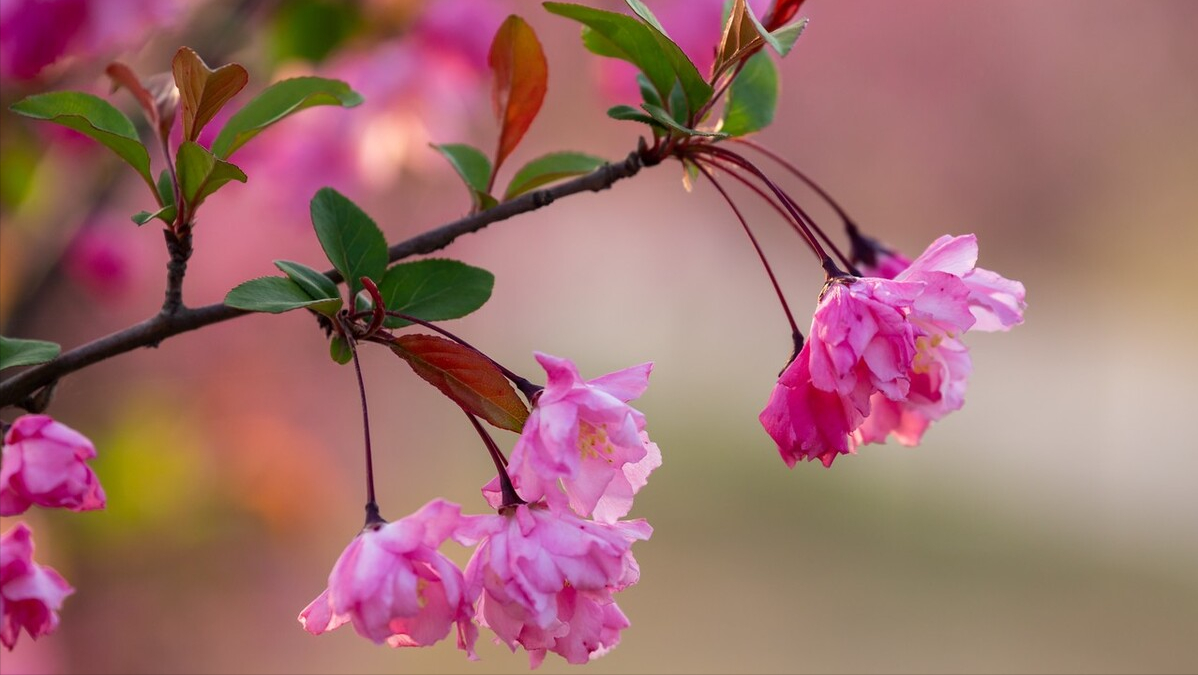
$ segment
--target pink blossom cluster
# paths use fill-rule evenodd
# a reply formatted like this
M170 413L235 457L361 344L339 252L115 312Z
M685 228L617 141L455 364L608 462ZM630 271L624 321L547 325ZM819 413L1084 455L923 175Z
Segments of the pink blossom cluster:
M858 444L883 442L891 434L903 445L917 445L931 423L962 407L971 361L961 338L967 330L1004 331L1022 322L1025 292L1022 284L976 266L978 250L974 235L939 237L914 262L885 252L865 272L873 276L832 278L824 288L805 344L781 375L759 420L778 446L782 458L791 467L801 459L818 459L828 467L838 455L855 453Z
M438 499L399 521L369 525L344 551L329 576L327 589L298 616L305 629L316 635L350 622L362 637L393 646L428 646L456 630L458 647L474 660L479 625L493 630L497 641L513 649L524 647L535 669L551 651L576 664L586 663L615 647L629 622L616 603L613 595L639 581L639 567L630 550L633 542L648 539L653 529L643 520L619 520L630 511L632 498L661 461L658 447L647 439L644 416L627 404L647 388L650 363L584 381L571 361L536 353L548 376L506 467L519 498L505 500L497 480L484 487L484 496L498 512L492 515L463 515L459 506ZM448 539L476 548L463 572L437 549Z
M21 515L33 505L79 511L105 508L105 495L94 472L86 463L97 454L91 442L80 433L44 415L26 415L17 419L5 435L0 458L0 516ZM0 643L10 650L14 647L22 627L34 639L52 632L58 625L57 613L65 597L74 592L71 586L52 568L34 563L32 557L34 547L31 530L24 522L0 536Z

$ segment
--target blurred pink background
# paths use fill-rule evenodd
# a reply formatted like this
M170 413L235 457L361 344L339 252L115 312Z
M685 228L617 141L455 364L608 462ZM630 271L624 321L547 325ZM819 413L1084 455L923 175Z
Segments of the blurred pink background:
M812 22L782 66L783 92L775 124L758 137L824 183L868 232L914 255L940 233L977 233L982 265L1027 284L1027 323L1006 334L970 336L975 368L964 409L932 427L921 447L867 446L828 469L808 463L787 471L756 418L790 349L788 329L750 246L717 195L703 184L687 194L676 163L654 168L601 194L579 195L464 238L443 252L496 273L494 297L478 314L447 325L513 369L539 380L532 350L572 357L588 377L646 360L655 361L651 389L638 403L665 458L633 509L657 529L636 551L644 577L618 600L633 623L617 650L580 670L551 655L541 672L1192 672L1198 668L1198 447L1185 426L1195 402L1197 315L1191 267L1198 258L1198 40L1198 4L1187 2L881 2L810 0L801 12ZM55 566L74 586L57 633L0 656L4 673L61 672L524 672L527 657L480 641L481 663L469 663L448 643L426 650L378 648L345 629L317 638L302 632L294 616L323 589L330 566L361 523L360 419L352 371L332 363L313 319L297 314L246 317L109 361L63 380L50 413L93 438L110 508L85 515L31 511L40 561ZM55 135L4 112L4 186L30 181L22 200L5 203L0 239L0 310L4 333L77 345L151 315L160 304L166 253L153 224L137 230L125 217L148 206L134 174L89 145L45 141ZM357 110L312 111L263 134L263 146L315 147L321 119L402 144L402 152L369 156L348 140L334 145L348 169L327 179L366 208L394 242L461 215L470 207L466 192L425 143L469 141L489 150L495 141L486 77L463 60L457 89L372 99L372 82L350 82L368 98ZM478 488L492 476L484 450L459 412L389 353L366 354L383 515L395 519L440 496L482 512ZM244 279L272 273L276 257L325 266L305 215L312 177L268 157L243 164L251 179L212 197L202 210L184 296L189 305L211 304ZM637 126L605 118L601 63L579 45L577 27L529 2L511 3L539 32L551 64L544 112L499 179L542 152L573 148L620 160L636 145ZM808 321L823 276L792 232L751 195L739 193L797 311ZM5 82L4 102L51 88L103 89L100 62L61 63L35 81ZM193 10L125 60L151 72L206 25ZM272 78L261 44L250 29L228 54L248 66L254 91ZM763 161L830 230L838 229L834 214ZM417 2L366 3L413 26ZM315 72L354 72L352 43ZM280 62L279 74L314 68Z

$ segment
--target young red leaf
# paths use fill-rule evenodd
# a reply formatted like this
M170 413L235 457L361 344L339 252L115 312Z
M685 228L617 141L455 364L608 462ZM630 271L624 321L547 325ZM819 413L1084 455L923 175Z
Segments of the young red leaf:
M782 27L796 15L805 0L775 0L771 11L766 15L766 19L763 23L768 31L772 32Z
M725 69L737 61L746 57L761 46L764 42L751 17L752 9L748 7L746 0L734 0L723 33L712 72L716 77Z
M134 96L143 110L147 119L156 130L160 138L165 139L169 134L170 128L173 124L178 106L179 93L170 73L161 73L142 79L124 63L112 62L105 71L113 82L113 92L123 86Z
M494 364L476 351L444 338L423 334L410 334L397 337L391 344L392 350L407 362L418 375L434 386L468 412L498 427L520 433L529 412L508 381Z
M504 160L519 143L539 111L547 90L548 67L540 42L531 27L520 16L512 15L506 19L497 32L490 49L489 64L494 74L493 103L496 116L501 124L501 131L492 174L492 178Z
M172 62L172 69L182 102L184 139L195 141L202 129L228 101L248 83L248 72L240 64L227 64L215 70L210 69L193 49L181 46Z

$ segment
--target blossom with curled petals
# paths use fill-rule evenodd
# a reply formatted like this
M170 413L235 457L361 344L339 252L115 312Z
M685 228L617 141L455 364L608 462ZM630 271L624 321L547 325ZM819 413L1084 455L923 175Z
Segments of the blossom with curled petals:
M473 660L477 628L472 622L474 607L468 595L461 569L436 549L459 527L461 520L460 506L441 500L434 500L412 515L391 523L369 526L353 540L339 558L329 576L327 588L298 617L304 628L312 634L322 634L350 621L358 633L378 644L385 642L393 647L428 646L446 637L451 627L457 625L459 646Z
M75 591L53 568L36 564L32 558L34 547L31 530L23 523L19 523L11 530L0 536L0 639L0 643L9 650L13 650L22 628L34 639L52 632L57 628L59 621L58 613L64 599Z
M16 420L5 435L0 464L0 515L9 516L23 513L32 505L81 511L105 508L105 494L95 473L86 462L97 455L92 442L78 432L46 415L24 415Z
M479 544L466 569L466 578L472 594L479 594L477 619L494 631L498 639L514 651L519 644L529 651L534 666L539 664L546 651L555 651L574 663L611 648L618 640L619 632L628 622L610 600L610 595L639 581L639 567L630 550L634 541L648 539L653 529L643 520L604 523L582 519L567 511L553 511L540 504L506 507L499 515L473 517L458 533L459 542Z
M611 522L627 514L631 508L633 495L645 484L649 473L661 464L660 452L644 432L645 417L626 403L639 397L647 387L652 364L646 363L590 380L583 380L574 364L567 359L536 353L535 357L547 372L547 385L540 394L513 450L508 471L521 497L530 502L545 500L557 509L569 505L577 514ZM565 493L557 487L559 479Z

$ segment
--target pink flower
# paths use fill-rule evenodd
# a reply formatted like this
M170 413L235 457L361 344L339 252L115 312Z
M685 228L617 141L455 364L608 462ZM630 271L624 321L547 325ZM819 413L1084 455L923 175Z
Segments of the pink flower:
M83 435L45 415L24 415L16 420L4 438L3 455L0 461L0 515L9 516L23 513L32 505L66 508L75 511L98 509L105 507L105 495L97 477L85 461L96 456L94 445Z
M652 364L646 363L584 382L572 361L536 352L537 361L546 369L548 379L514 448L508 470L521 497L531 503L545 498L556 509L567 503L580 515L612 522L630 512L633 495L646 483L648 474L661 464L660 450L644 434L645 417L626 402L640 396L647 387ZM556 487L559 479L565 490L564 494Z
M968 329L1005 330L1022 322L1025 292L1022 284L1004 278L993 272L975 267L978 251L975 235L937 238L914 262L878 248L877 264L888 268L903 267L895 276L896 281L921 280L931 283L948 276L960 279L962 288L954 290L957 301L939 309L916 305L910 317L917 333L916 352L909 375L911 394L903 401L887 400L875 394L872 399L872 411L854 436L861 443L882 442L891 434L903 445L916 445L930 424L963 406L965 389L972 367L967 348L958 338ZM963 296L970 316L964 316L959 300Z
M531 652L533 665L540 664L544 650L558 652L572 662L614 646L627 621L610 600L610 595L639 581L639 568L629 549L634 541L648 539L653 529L643 520L602 523L582 519L568 512L554 512L541 505L521 505L503 510L500 515L475 517L459 530L459 542L479 544L465 571L472 595L480 594L477 618L514 651L519 644Z
M32 559L34 546L30 529L23 523L19 523L11 530L0 536L0 613L2 617L0 628L0 643L10 650L14 648L22 627L34 639L55 631L59 621L58 612L65 598L74 592L70 585L52 568L34 563Z
M864 436L853 433L882 401L905 402L911 397L912 381L930 391L930 383L921 379L938 355L929 353L948 337L966 330L975 322L968 305L969 291L958 276L930 265L907 270L894 281L871 277L834 279L827 284L813 318L809 338L795 359L783 373L759 419L776 443L785 462L792 467L800 459L819 459L828 467L837 455L852 453ZM955 382L953 373L938 373L936 384ZM937 395L936 404L949 400Z
M810 344L803 347L797 356L782 373L759 420L776 443L783 459L791 469L801 459L811 460L818 459L828 468L838 455L855 453L856 441L849 435L863 420L863 415L850 399L833 392L827 392L813 386L810 371Z
M604 655L620 642L620 631L630 626L630 622L613 600L610 591L581 591L569 585L556 595L557 609L557 620L550 629L543 629L535 625L525 624L519 630L519 641L529 654L531 667L535 669L543 662L547 652L555 652L572 664L584 664ZM485 611L486 605L482 600L480 611Z
M471 620L475 610L467 594L462 572L446 557L437 550L461 522L460 506L441 500L433 500L414 514L395 522L367 528L355 538L338 559L329 576L328 587L298 617L304 628L316 636L351 621L357 633L379 644L385 642L393 647L428 646L444 638L455 623L458 631L458 646L473 659L477 630Z
M915 272L933 270L952 273L960 277L969 290L969 307L977 322L970 329L985 332L1005 331L1023 322L1023 312L1026 306L1024 285L1017 281L1007 279L992 271L976 267L977 247L975 235L952 236L944 235L933 242L914 263L901 254L891 251L871 240L865 240L867 246L872 246L872 264L861 263L861 270L868 275L892 279L908 277Z

